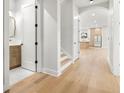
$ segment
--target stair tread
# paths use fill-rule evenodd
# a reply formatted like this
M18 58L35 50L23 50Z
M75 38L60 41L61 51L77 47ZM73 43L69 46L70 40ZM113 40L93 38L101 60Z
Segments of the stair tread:
M62 50L61 52L61 56L60 60L61 70L64 71L68 66L71 62L71 60Z

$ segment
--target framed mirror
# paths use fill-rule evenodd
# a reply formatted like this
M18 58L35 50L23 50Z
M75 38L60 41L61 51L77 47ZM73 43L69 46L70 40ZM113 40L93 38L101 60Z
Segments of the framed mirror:
M15 36L16 26L16 21L14 17L10 16L9 17L9 37L12 38Z

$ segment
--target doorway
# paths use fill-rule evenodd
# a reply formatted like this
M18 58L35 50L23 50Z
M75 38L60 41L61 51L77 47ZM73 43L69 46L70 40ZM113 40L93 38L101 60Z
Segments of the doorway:
M98 28L92 28L88 29L90 30L90 44L89 42L90 47L93 47L102 48L102 36L103 38L102 33L102 28L100 27L96 27Z
M79 34L80 34L80 51L81 51L85 49L92 49L90 48L99 49L97 48L101 49L99 48L105 48L101 45L103 45L103 40L102 42L103 35L103 31L102 27L95 27L97 28L92 28L82 29Z
M37 22L37 8L38 6L36 1L34 0L10 0L9 7L9 42L9 86L11 86L24 79L30 76L36 72L37 72L37 43L38 45L37 36L37 27L38 29Z

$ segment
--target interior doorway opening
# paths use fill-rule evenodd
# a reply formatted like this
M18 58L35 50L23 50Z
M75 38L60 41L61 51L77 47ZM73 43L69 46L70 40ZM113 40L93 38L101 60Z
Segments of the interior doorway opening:
M37 69L38 56L37 49L38 44L37 33L38 27L37 18L37 14L38 4L37 0L10 0L9 5L9 34L8 38L9 42L9 86L12 86L22 80L30 76L36 72L37 72L38 67Z
M103 33L102 28L98 27L97 28L93 28L85 29L80 31L80 40L79 38L80 42L80 49L87 48L93 47L92 48L94 47L95 48L102 48L102 43Z

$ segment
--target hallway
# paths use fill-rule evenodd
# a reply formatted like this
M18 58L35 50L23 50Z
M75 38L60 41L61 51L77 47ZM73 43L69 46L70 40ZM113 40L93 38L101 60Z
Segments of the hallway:
M82 49L81 52L80 58L76 63L72 65L59 77L53 77L45 74L39 73L37 73L27 78L22 81L11 87L9 92L7 93L119 93L119 78L117 78L114 76L113 76L108 67L107 62L107 56L106 51L107 50L98 48L99 49L90 48L88 49Z

